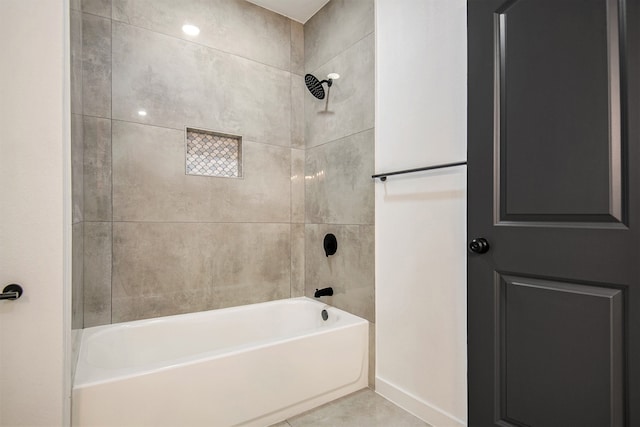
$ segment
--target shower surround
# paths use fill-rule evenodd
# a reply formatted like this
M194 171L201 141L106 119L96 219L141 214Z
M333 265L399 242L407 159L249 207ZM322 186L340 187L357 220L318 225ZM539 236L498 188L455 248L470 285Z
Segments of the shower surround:
M312 296L315 288L333 286L336 294L325 301L374 322L373 158L374 92L373 0L332 0L304 25L242 0L85 0L71 2L72 39L76 39L76 79L82 81L72 91L74 135L74 324L76 328L302 296ZM243 179L185 175L185 127L243 136ZM342 76L333 83L327 104L312 97L305 89L303 76L307 71L323 78L331 71ZM329 231L338 237L338 253L328 259L322 251L322 239ZM187 36L180 27L188 22L201 28L199 36Z
M251 303L303 295L303 230L295 225L303 223L303 183L304 148L302 110L292 108L292 80L302 79L302 25L243 1L123 1L85 0L82 4L83 52L84 196L84 327ZM244 177L237 179L185 175L185 130L186 126L242 136ZM202 29L199 37L190 37L180 30L186 19Z
M333 82L326 100L318 100L305 90L304 98L305 124L305 296L312 296L316 288L333 287L334 295L323 299L337 307L367 319L370 323L370 384L373 385L375 348L374 237L374 185L371 176L374 172L374 73L375 67L374 0L332 0L304 25L305 71L322 80L331 72L338 73L341 77ZM326 233L332 233L337 237L338 249L335 255L326 258L323 248L323 240Z

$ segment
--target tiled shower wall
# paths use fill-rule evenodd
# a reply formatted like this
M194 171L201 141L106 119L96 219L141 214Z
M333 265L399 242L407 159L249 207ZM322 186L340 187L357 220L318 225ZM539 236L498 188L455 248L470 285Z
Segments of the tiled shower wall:
M84 0L71 2L76 25L81 27L81 93L73 102L81 147L74 148L74 188L81 183L73 204L79 220L74 225L74 269L76 282L84 283L73 296L78 303L73 319L86 327L114 322L253 303L292 296L312 296L315 289L332 285L336 293L326 301L374 322L374 244L373 161L374 123L374 0L332 0L304 26L241 0ZM184 175L184 131L187 126L243 136L243 179L214 178ZM329 93L328 102L315 99L305 90L303 76L306 71L323 79L330 71L341 74ZM338 253L327 259L322 249L322 237L330 232L338 237ZM196 39L182 34L179 27L188 20L203 30Z
M84 176L83 169L84 157L83 140L82 63L82 41L83 37L82 16L81 12L73 8L70 12L70 50L71 62L70 66L71 124L72 190L73 209L72 214L72 329L77 330L82 329L84 324L83 291L83 258L84 224L83 218L84 210ZM77 3L72 2L72 7L80 8Z
M74 116L83 128L82 154L77 148L73 155L82 159L82 174L75 163L74 186L83 181L73 205L79 216L74 237L84 261L74 260L74 267L83 266L74 276L84 284L79 302L73 319L86 326L238 305L304 295L304 193L303 32L301 24L241 0L112 0L86 0L71 3L75 23L82 26L82 95L73 102L80 113ZM243 136L243 179L217 178L185 175L185 126ZM180 27L187 21L201 28L199 37L184 36Z
M341 75L333 84L326 100L318 100L305 91L305 261L305 295L312 296L315 288L334 287L334 296L324 298L331 304L371 321L370 372L374 372L375 301L374 286L374 185L371 176L374 172L374 71L375 67L374 20L374 0L332 0L304 25L305 55L305 72L314 74L318 79L325 79L332 71ZM335 255L326 258L323 249L323 240L326 233L332 233L337 237L338 249Z

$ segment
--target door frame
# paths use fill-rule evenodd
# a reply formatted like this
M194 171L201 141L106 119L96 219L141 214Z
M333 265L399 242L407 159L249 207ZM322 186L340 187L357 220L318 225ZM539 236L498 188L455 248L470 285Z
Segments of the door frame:
M0 2L0 40L7 62L13 65L0 71L2 125L0 129L2 200L0 259L3 265L0 275L0 286L17 282L23 286L24 294L17 301L0 301L0 338L3 342L1 365L2 409L0 425L24 424L31 425L70 425L71 363L71 224L70 73L69 0L54 2L47 0L9 0Z

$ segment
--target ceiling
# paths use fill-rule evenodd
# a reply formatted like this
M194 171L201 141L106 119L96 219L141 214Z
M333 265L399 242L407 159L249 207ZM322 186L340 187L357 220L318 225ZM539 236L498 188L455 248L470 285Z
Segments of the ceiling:
M330 0L247 0L250 2L262 7L290 18L303 24L325 5Z

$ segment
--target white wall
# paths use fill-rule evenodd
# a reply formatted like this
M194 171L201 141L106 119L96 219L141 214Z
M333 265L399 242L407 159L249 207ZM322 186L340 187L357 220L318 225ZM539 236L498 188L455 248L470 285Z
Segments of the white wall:
M392 177L385 183L376 182L376 322L377 348L376 389L381 394L435 426L465 425L467 416L466 387L466 166L446 170ZM377 59L376 72L376 173L466 160L466 0L376 0Z
M17 282L23 285L25 294L17 301L0 301L0 426L59 426L68 424L69 396L68 342L70 331L69 265L70 207L68 162L69 148L68 63L67 19L68 2L47 0L1 0L0 5L0 51L3 57L0 72L0 289L7 283Z

